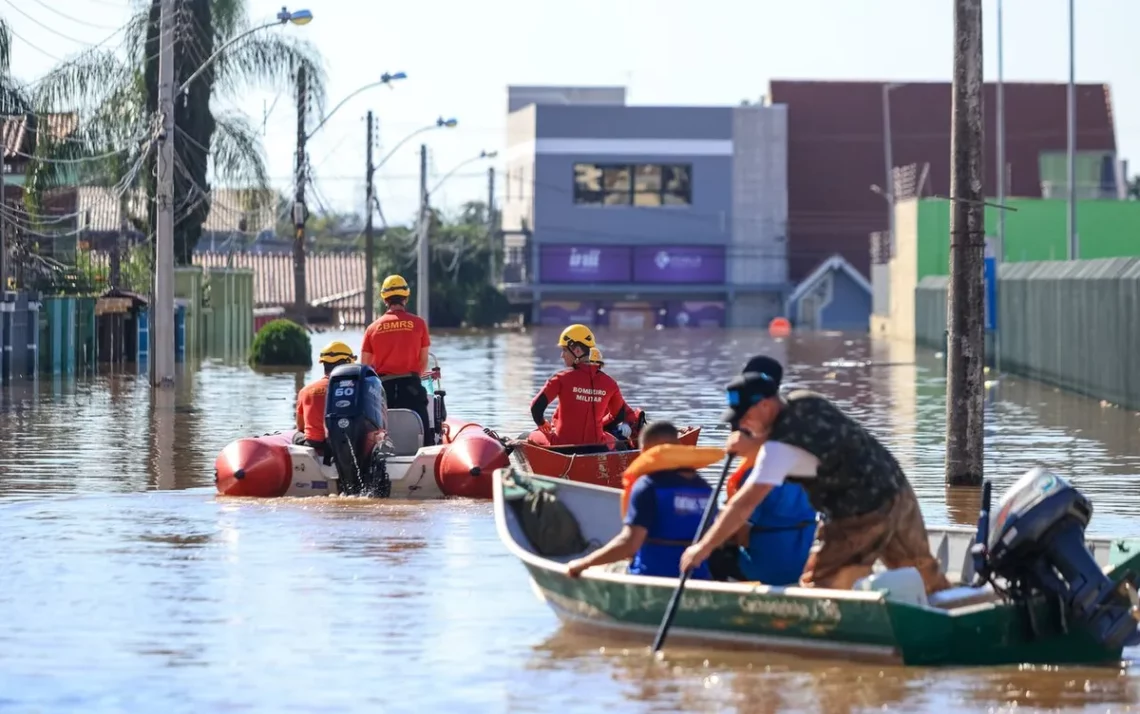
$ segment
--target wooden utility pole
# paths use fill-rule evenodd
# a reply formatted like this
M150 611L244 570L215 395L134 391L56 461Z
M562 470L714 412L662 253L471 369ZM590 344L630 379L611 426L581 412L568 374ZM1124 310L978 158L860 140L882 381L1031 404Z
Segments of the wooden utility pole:
M365 324L369 325L373 322L375 297L374 274L375 250L373 221L374 201L374 191L373 180L375 169L373 164L374 126L373 112L369 111L367 115L366 176L366 196L365 255L366 264L365 277L366 282L365 291Z
M951 161L950 278L948 286L947 409L945 478L947 485L979 485L983 476L984 277L983 104L982 0L955 0Z
M303 324L307 323L308 306L306 282L306 223L308 211L305 204L306 172L306 157L307 79L305 67L300 67L297 76L297 142L295 176L295 195L293 209L295 236L293 248L294 288L294 307L297 319Z

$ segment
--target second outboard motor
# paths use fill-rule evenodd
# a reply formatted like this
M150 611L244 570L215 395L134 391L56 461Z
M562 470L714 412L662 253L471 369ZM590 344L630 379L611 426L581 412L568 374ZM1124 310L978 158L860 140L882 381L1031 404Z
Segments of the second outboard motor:
M979 528L979 539L988 530L987 542L976 544L973 550L980 578L990 582L997 576L1008 582L1007 594L1015 600L1024 602L1037 593L1058 597L1064 620L1072 619L1089 628L1090 633L1107 648L1116 648L1140 644L1140 633L1137 628L1137 610L1133 604L1134 589L1130 582L1115 583L1106 576L1085 544L1084 531L1092 515L1092 504L1065 480L1041 468L1034 468L1025 474L1003 497L991 526L987 483Z
M379 377L371 367L358 364L347 364L335 368L329 377L325 419L327 452L336 466L342 492L351 495L373 495L387 498L392 484L388 480L381 448L385 441L386 413L386 396Z

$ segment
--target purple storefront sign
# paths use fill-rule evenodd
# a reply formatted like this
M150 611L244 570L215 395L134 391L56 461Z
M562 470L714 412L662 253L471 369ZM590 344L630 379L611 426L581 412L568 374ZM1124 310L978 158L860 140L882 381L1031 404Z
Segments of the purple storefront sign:
M634 281L640 283L696 283L717 284L725 282L725 248L718 246L696 247L666 246L652 246L634 248L633 273Z
M545 301L540 304L539 324L546 325L564 326L575 323L580 323L589 326L594 326L597 313L597 304L592 301L573 302L567 301Z
M703 327L724 327L726 314L725 303L717 301L684 301L682 302L672 302L667 306L668 316L666 324L671 327L688 327L692 328Z
M549 245L540 248L540 279L542 283L623 283L631 281L631 248L622 247L587 245L583 246Z

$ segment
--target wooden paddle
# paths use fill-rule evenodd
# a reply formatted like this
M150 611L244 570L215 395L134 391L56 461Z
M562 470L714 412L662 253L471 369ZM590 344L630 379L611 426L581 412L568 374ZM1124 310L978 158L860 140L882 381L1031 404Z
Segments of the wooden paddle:
M656 635L652 650L653 654L658 652L662 647L677 610L683 591L691 570L686 570L681 575L676 589L669 602L663 619ZM707 504L698 527L693 543L697 543L705 532L720 493L728 477L735 454L729 454L726 459L725 464L717 484Z

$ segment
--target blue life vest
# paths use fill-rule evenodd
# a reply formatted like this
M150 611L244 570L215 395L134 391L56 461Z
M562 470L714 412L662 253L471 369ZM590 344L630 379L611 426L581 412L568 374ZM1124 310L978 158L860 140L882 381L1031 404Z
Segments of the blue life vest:
M680 577L680 556L694 541L704 510L713 494L710 486L700 478L686 479L683 486L676 482L684 477L673 471L663 471L650 474L644 477L652 480L656 504L654 523L648 534L645 542L633 558L629 568L629 573L662 577ZM706 580L712 579L706 562L693 570L689 577L693 579Z
M814 540L817 528L817 515L802 487L794 483L786 483L774 488L754 511L749 520L752 527L748 547L740 549L739 566L742 573L751 581L758 581L768 585L793 585L798 583Z

